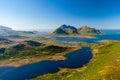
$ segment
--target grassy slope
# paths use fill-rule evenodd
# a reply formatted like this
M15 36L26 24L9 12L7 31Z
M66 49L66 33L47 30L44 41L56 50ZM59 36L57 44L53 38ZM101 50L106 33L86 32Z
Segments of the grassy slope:
M90 63L85 66L86 67L75 69L63 69L57 73L44 75L36 78L32 80L120 80L120 69L119 71L120 67L120 42L113 42L115 43L111 43L103 45L93 45L91 46L94 52L94 50L95 50L99 51L98 52L93 58L90 62Z
M3 47L1 43L1 45L0 48L1 46L0 51L0 67L5 66L13 66L17 67L23 65L32 63L37 62L44 60L61 60L65 59L64 55L70 52L78 49L82 47L79 46L69 46L61 44L56 44L56 41L52 40L52 41L42 37L37 37L37 38L21 39L17 40L19 39L15 39L16 41L16 43L11 44L12 46L3 45L8 47ZM5 48L5 50L3 53L2 48ZM80 45L82 46L82 44Z

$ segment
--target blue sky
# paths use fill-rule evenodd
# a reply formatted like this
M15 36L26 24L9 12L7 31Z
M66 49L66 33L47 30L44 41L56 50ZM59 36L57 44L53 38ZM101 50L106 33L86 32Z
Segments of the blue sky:
M77 27L84 25L89 25L87 26L94 27L100 29L120 29L120 0L0 0L0 25L9 26L14 29L17 30L41 30L39 31L48 30L53 30L60 26L60 25L65 24L71 25Z

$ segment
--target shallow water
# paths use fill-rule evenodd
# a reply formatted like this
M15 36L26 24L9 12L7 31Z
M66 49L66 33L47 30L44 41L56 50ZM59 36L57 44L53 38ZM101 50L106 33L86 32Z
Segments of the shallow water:
M96 38L85 38L73 37L69 38L71 37L54 37L48 38L51 40L57 40L59 44L66 44L70 42L81 42L94 43L99 43L100 40L120 40L120 30L101 30L102 34L98 35L95 35Z

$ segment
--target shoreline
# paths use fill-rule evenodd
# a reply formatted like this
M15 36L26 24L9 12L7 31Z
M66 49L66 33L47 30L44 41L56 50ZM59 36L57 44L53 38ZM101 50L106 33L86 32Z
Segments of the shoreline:
M13 59L10 58L10 59L0 61L0 67L10 66L17 67L18 67L29 64L42 61L47 60L63 60L67 59L63 56L67 54L68 54L73 51L77 50L81 48L81 46L78 46L74 47L69 47L72 48L64 52L60 53L58 53L54 55L49 56L48 54L48 56L44 56L36 57L37 56L33 57L30 57L22 59L19 58Z
M54 37L61 37L65 38L63 37L75 38L75 37L78 38L86 38L90 39L93 38L97 38L95 36L91 35L57 35L55 36L51 36ZM51 37L50 35L49 37Z

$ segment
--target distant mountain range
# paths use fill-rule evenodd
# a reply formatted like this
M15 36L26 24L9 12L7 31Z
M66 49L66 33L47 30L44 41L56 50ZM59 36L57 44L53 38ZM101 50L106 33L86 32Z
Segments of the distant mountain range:
M9 30L9 31L13 29L8 27L2 26L0 26L0 30Z
M100 30L86 26L84 26L77 28L73 26L67 25L63 24L65 25L62 25L53 32L52 31L52 35L67 35L80 34L78 35L82 34L80 35L86 35L99 34L101 33Z
M17 38L22 36L25 37L33 36L38 33L36 32L38 31L16 31L11 28L4 26L0 26L0 36L4 36L2 37L6 36L13 37L17 37Z

